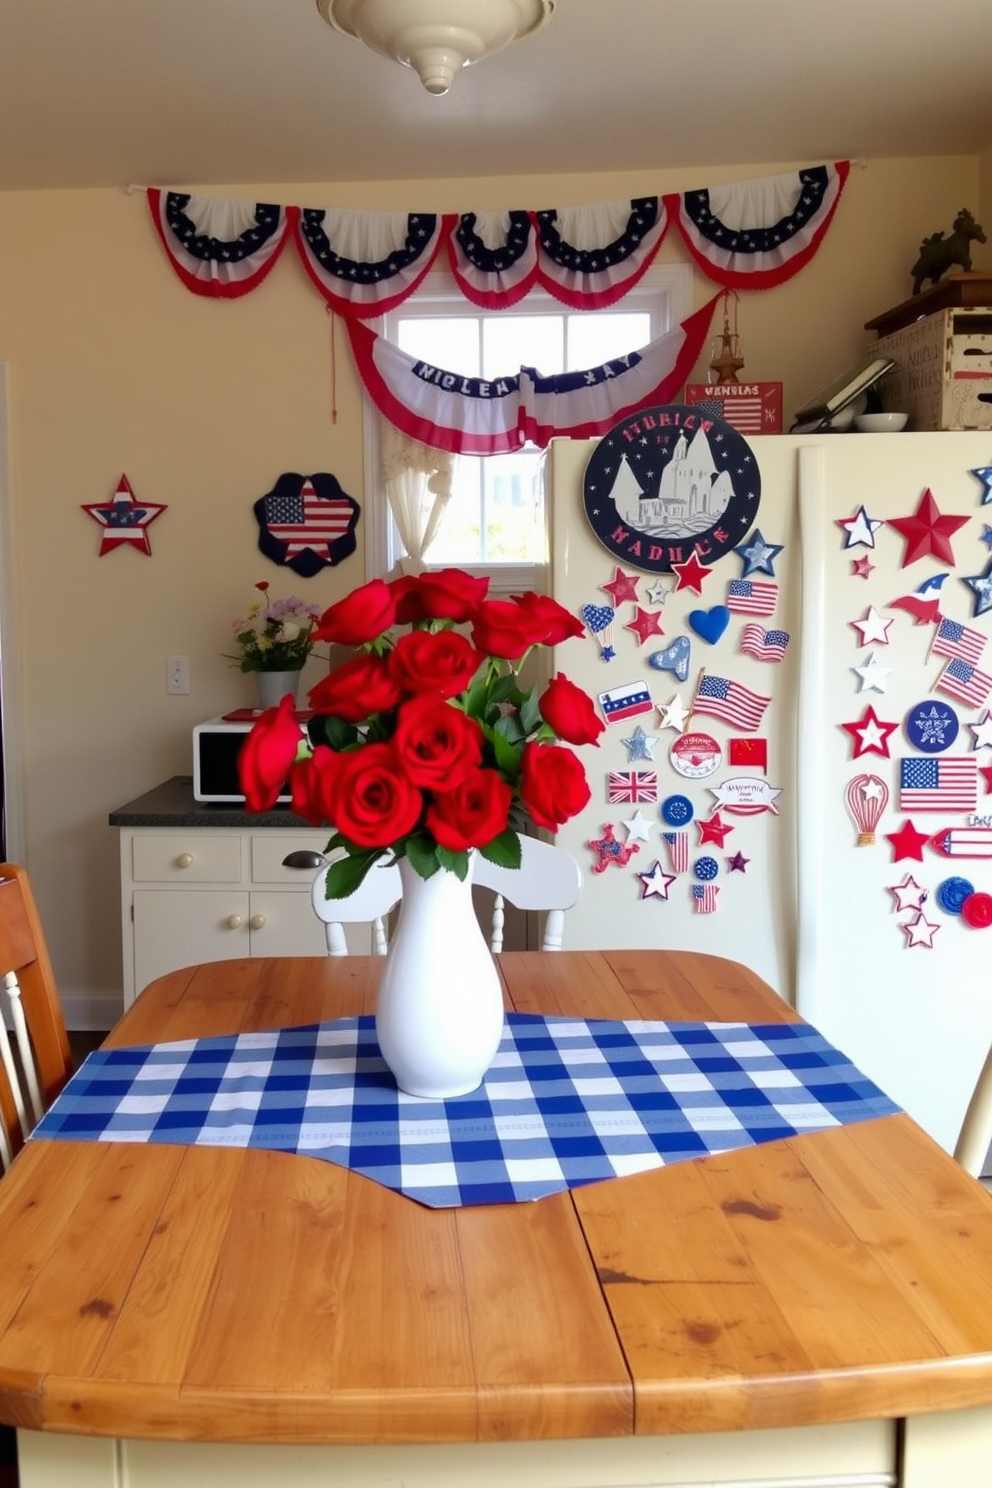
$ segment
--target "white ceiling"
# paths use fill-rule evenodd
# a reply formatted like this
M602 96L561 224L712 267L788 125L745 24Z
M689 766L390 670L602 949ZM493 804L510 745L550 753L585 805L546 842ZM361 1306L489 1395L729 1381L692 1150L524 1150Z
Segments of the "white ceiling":
M320 18L314 0L74 0L56 7L41 0L0 0L0 189L86 187L128 184L194 185L488 176L831 160L851 157L977 154L992 142L992 0L737 0L558 0L557 15L539 34L459 74L445 98L427 96L415 74L335 32Z

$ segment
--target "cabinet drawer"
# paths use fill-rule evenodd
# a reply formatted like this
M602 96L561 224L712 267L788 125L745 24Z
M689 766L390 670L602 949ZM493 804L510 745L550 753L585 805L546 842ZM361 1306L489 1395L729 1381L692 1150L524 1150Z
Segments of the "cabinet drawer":
M330 835L330 829L316 831L287 833L269 832L254 834L250 841L251 865L251 879L253 883L289 885L309 887L319 865L307 864L296 867L286 865L286 859L297 853L323 853Z
M225 836L215 832L207 834L164 834L160 832L134 836L132 843L132 871L135 882L218 883L240 883L242 876L242 840L240 834Z

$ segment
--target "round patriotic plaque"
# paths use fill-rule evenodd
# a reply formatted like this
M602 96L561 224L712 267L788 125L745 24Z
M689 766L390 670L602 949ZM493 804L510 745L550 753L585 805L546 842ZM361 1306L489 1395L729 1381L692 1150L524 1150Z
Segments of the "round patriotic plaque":
M638 411L613 427L593 451L584 474L583 497L586 515L598 540L623 563L650 572L666 572L695 555L707 565L742 542L758 514L761 482L757 460L741 434L728 423L704 416L698 408L671 405Z

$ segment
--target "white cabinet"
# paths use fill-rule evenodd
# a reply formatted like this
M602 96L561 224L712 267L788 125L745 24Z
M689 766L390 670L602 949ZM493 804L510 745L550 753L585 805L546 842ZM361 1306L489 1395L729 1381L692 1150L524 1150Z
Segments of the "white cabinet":
M325 932L310 906L310 889L317 868L312 855L324 851L328 830L124 827L120 829L124 995L126 1008L149 981L165 973L195 963L251 956L326 955ZM365 943L350 944L351 950L367 950Z

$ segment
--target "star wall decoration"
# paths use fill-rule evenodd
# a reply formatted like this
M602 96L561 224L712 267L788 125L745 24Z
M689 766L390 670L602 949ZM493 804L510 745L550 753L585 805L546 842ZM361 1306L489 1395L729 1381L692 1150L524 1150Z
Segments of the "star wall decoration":
M963 577L963 582L973 590L974 600L973 616L977 617L992 609L992 561L991 559L983 574Z
M887 689L888 681L893 669L882 666L876 654L871 652L863 664L852 669L861 679L859 693L872 690L884 693Z
M672 563L671 570L677 577L676 592L686 588L698 594L702 592L702 584L709 575L711 571L708 567L700 562L697 555L694 551L685 562L680 564Z
M742 577L747 577L757 572L764 572L774 577L774 560L783 551L784 545L769 544L765 540L760 530L756 528L748 541L738 546L734 550L742 559Z
M992 503L992 466L974 468L969 472L979 480L983 488L981 495L981 505Z
M867 580L875 568L866 554L856 559L852 559L852 575Z
M941 515L930 488L926 488L914 513L910 516L888 520L888 525L898 531L907 543L901 566L905 567L925 556L932 556L952 567L955 561L949 538L969 521L966 516Z
M870 518L862 504L853 517L837 519L837 523L845 532L845 549L860 545L874 549L875 545L875 533L883 524L881 519Z
M898 729L898 722L884 722L877 717L873 707L868 706L859 720L841 724L842 728L855 740L852 758L856 759L865 754L874 753L886 758L890 757L888 743L889 737Z
M664 634L662 621L663 617L660 611L645 611L637 604L633 620L625 624L624 628L629 629L637 635L639 644L643 646L650 637Z
M861 638L861 646L867 646L874 643L889 645L888 630L893 623L893 619L884 619L874 605L870 605L862 619L851 621L851 626L859 631Z
M968 726L973 733L974 739L971 749L976 750L986 747L992 747L992 713L986 710L982 719L976 723L969 723Z
M628 750L628 758L631 763L637 760L653 761L654 757L653 751L658 741L655 737L649 736L641 726L637 726L631 736L621 741Z
M941 927L938 923L929 922L921 912L915 920L905 923L901 927L906 934L908 947L921 946L932 950L934 936Z
M728 872L738 871L745 874L747 865L751 860L745 857L742 852L738 852L727 858Z
M920 886L912 876L907 874L900 884L888 886L889 891L894 896L896 913L908 910L921 910L923 903L928 899L928 892Z
M923 847L928 840L928 834L920 832L915 828L911 820L907 819L898 831L884 834L893 846L894 856L893 861L908 859L923 862Z
M139 506L134 499L133 492L125 473L121 475L113 501L106 503L82 504L82 509L103 528L98 554L100 558L117 547L128 546L151 556L151 546L147 528L168 506L144 502Z
M657 897L667 901L669 888L676 880L676 876L665 873L659 861L655 861L651 869L645 873L638 872L636 876L642 881L642 899Z
M612 596L615 607L626 601L636 602L638 597L637 592L637 578L625 573L620 567L616 567L614 579L608 583L598 586Z

